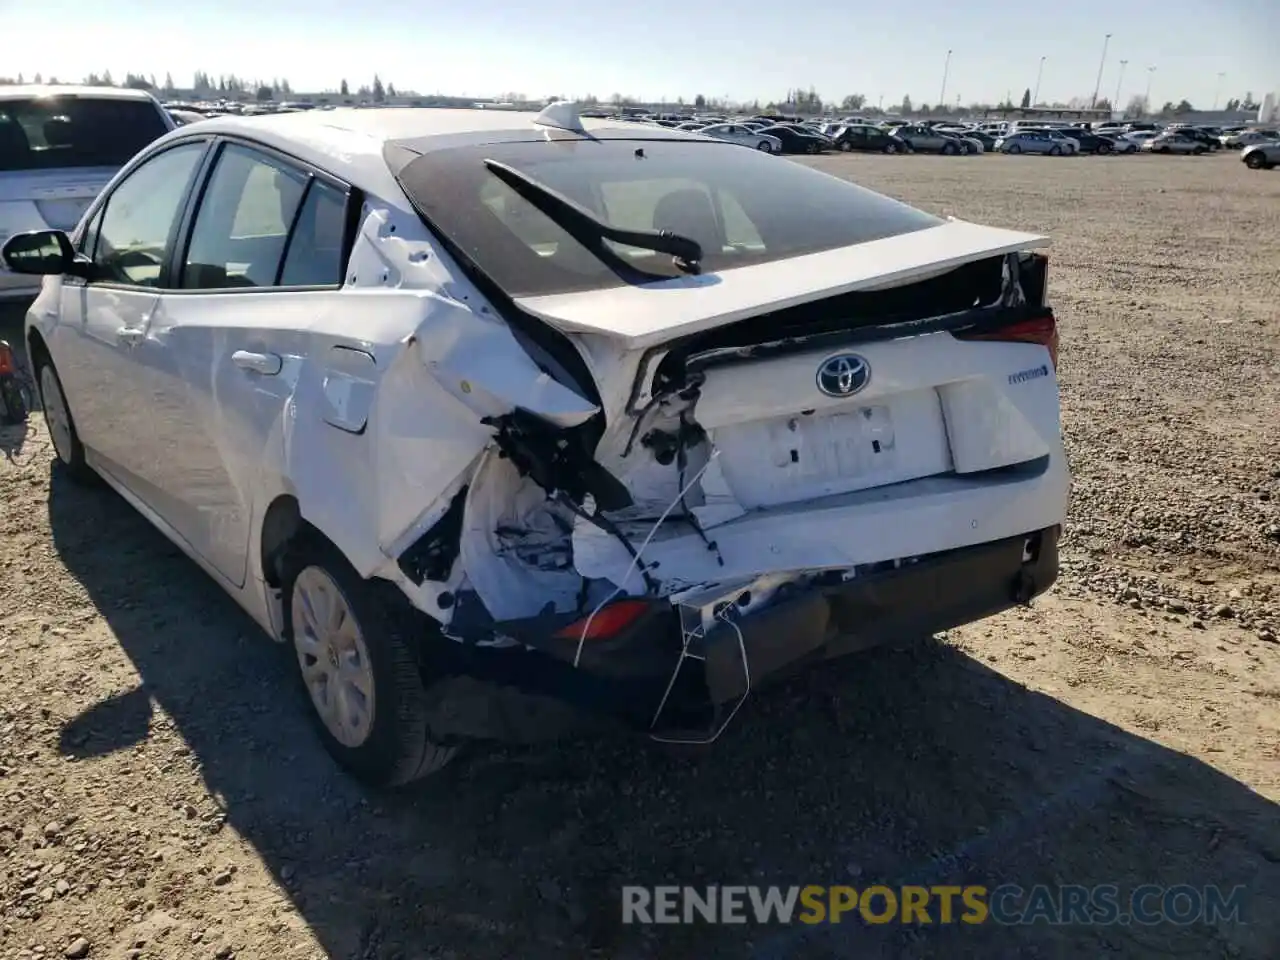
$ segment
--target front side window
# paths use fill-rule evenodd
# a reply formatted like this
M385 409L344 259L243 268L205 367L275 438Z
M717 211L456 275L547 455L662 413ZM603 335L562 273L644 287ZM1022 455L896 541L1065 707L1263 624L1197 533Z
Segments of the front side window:
M607 140L589 141L521 142L447 148L423 154L398 174L402 186L424 215L510 296L529 296L609 287L682 276L669 255L608 242L599 256L485 167L486 158L501 163L590 210L596 218L620 228L667 231L693 239L702 247L702 271L709 273L863 243L936 226L944 221L897 201L800 164L782 163L763 153L713 141Z
M201 201L192 231L181 278L182 289L214 289L276 286L291 226L307 188L308 177L285 163L254 150L231 143L222 150Z
M93 255L97 280L152 287L161 286L163 270L169 256L175 226L195 172L207 145L202 141L174 147L148 159L128 174L109 196L99 223Z
M150 100L70 96L55 96L0 100L0 172L76 168L121 167L146 146L169 131L157 104Z

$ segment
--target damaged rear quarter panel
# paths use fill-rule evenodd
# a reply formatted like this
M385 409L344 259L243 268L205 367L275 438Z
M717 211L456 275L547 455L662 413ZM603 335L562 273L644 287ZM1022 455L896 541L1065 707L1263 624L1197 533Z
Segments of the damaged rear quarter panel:
M394 560L439 521L491 442L492 430L480 421L522 407L564 427L581 423L598 411L596 406L542 372L475 291L453 284L454 272L417 219L398 210L366 206L366 216L348 269L347 288L332 295L325 310L300 322L306 333L300 339L296 329L279 334L294 343L286 362L288 393L277 398L278 416L265 443L260 480L261 510L280 492L297 496L302 516L336 544L362 577L381 576L398 583L418 606L438 619L448 619L434 597L459 579L457 568L446 582L413 585ZM338 382L349 377L351 348L373 356L373 364L360 370L358 390ZM335 417L335 395L341 404L367 404L367 410L345 408Z

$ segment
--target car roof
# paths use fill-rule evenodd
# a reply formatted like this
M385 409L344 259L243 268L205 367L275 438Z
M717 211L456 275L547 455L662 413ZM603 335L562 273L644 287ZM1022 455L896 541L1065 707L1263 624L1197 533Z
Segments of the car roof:
M148 91L124 87L92 86L75 85L28 84L0 86L0 100L26 99L45 97L70 97L103 99L155 101L155 97Z
M86 97L93 100L156 100L149 90L136 90L132 87L88 87L73 83L19 83L0 86L0 100L30 100L36 97Z
M696 134L645 122L580 117L583 133L577 134L535 124L538 112L484 109L392 108L343 108L248 116L234 114L211 117L195 125L182 126L163 140L228 135L254 140L328 172L387 201L400 203L402 197L383 153L388 144L397 144L416 154L433 148L470 143L541 139L545 136L632 136L649 140L706 139Z

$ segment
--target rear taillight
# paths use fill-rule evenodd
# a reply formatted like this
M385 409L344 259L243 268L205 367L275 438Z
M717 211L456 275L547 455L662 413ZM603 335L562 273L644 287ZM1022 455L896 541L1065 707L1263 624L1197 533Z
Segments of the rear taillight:
M16 373L16 364L14 354L9 344L4 341L0 341L0 375L6 375Z
M955 333L956 339L1002 342L1018 342L1039 344L1048 348L1055 371L1057 366L1059 346L1059 338L1054 315L1050 313L1045 315L1014 323L997 329L978 332L963 332Z
M634 600L623 600L605 606L593 614L572 623L553 634L556 638L580 641L602 640L612 638L637 621L650 607L649 602Z

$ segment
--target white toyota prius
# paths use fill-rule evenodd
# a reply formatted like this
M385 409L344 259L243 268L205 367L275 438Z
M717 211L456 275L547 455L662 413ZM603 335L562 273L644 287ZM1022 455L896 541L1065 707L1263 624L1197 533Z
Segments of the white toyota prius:
M2 254L14 273L45 276L25 330L60 468L78 480L103 479L233 595L274 639L291 644L323 741L348 771L373 784L400 784L438 768L467 738L518 735L523 706L569 703L578 717L596 711L665 740L708 742L719 736L752 690L787 671L896 638L928 635L1029 601L1055 581L1069 480L1059 426L1056 322L1048 300L1045 237L936 217L803 165L672 129L580 117L573 104L555 103L538 115L487 111L359 110L206 120L152 142L111 181L71 234L46 229L10 237Z

